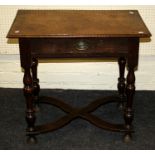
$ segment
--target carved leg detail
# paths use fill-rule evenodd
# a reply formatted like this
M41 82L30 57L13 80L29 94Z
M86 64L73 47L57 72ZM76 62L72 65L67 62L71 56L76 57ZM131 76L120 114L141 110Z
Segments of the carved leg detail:
M35 111L38 111L39 109L38 100L40 89L39 83L39 79L37 77L37 72L38 60L35 58L33 58L32 61L32 68L31 66L32 71L33 85L33 91L35 106Z
M23 81L24 83L24 88L23 90L26 101L26 107L27 105L26 114L26 119L28 126L27 130L30 132L33 132L34 130L35 116L33 106L33 91L32 80L30 72L30 68L25 68ZM28 138L28 143L35 143L36 141L35 136L31 135L29 135Z
M135 79L134 70L133 68L129 68L129 71L127 77L126 96L127 94L127 102L124 112L124 116L126 129L130 129L132 128L133 112L132 107L133 103L133 99L135 91ZM127 142L129 142L130 141L132 137L131 136L131 132L126 132L124 137L124 141Z
M119 104L118 105L119 108L122 109L123 109L124 105L125 93L125 81L124 74L125 70L126 60L124 57L120 57L118 60L119 67L119 71L118 86L117 84L119 95L121 100Z

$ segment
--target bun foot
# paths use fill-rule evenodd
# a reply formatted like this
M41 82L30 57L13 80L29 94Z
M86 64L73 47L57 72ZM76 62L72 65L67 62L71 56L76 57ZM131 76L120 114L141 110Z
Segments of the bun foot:
M123 138L123 141L126 143L128 143L132 141L132 137L131 134L127 133L129 134L125 134Z
M37 142L37 140L35 136L28 136L27 140L27 144L36 144Z

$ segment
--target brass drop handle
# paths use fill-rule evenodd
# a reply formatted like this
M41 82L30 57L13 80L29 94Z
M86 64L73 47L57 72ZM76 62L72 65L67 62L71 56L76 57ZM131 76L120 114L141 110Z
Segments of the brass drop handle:
M75 45L75 48L80 51L87 50L88 48L88 43L82 40L78 41Z

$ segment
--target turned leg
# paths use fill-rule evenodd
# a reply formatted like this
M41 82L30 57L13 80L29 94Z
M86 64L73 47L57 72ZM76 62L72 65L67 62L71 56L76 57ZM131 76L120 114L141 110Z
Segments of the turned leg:
M124 105L125 93L125 81L124 74L125 70L126 60L124 57L120 57L118 60L119 68L119 72L118 85L117 85L120 98L120 103L119 101L118 107L121 109L123 109Z
M124 112L125 125L127 130L131 130L132 128L133 112L132 108L134 95L135 91L135 83L134 85L135 81L134 68L129 68L128 74L127 77L126 96L127 94L127 102ZM125 133L124 140L125 142L129 142L130 141L132 137L131 138L131 133L132 132L128 131Z
M34 130L35 117L33 105L33 88L32 84L33 86L32 78L30 72L30 68L25 68L24 71L24 76L23 80L24 84L24 88L23 90L26 101L26 108L27 106L26 113L26 119L28 126L27 131L29 132L33 132ZM36 140L35 136L31 135L28 135L28 141L26 142L31 143L35 143L36 141Z
M32 71L33 85L33 91L34 99L35 107L35 111L38 111L39 110L38 101L40 89L39 83L39 79L37 77L37 72L38 60L35 58L33 58L32 61L32 66L31 67Z

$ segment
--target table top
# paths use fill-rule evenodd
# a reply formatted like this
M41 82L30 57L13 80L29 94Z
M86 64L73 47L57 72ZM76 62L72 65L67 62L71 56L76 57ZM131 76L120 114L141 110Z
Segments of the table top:
M141 37L150 37L151 35L149 31L144 23L137 10L18 10L17 14L7 36L9 38L44 38L67 37Z

